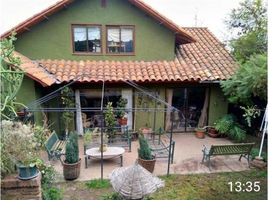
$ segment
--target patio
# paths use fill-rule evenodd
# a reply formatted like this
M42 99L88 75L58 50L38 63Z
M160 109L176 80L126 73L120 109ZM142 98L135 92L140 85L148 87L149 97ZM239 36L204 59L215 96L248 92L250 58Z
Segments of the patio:
M176 141L175 148L174 163L170 165L170 174L183 174L204 173L227 172L237 171L241 171L249 169L246 159L242 159L240 163L238 160L239 156L238 155L232 156L217 156L212 159L212 169L210 172L206 164L201 164L202 156L202 151L203 145L209 146L213 144L231 144L232 142L225 138L211 138L207 136L203 139L197 139L193 133L177 133L173 136L175 143ZM100 160L90 160L89 163L88 168L85 168L85 161L83 153L83 142L81 137L79 141L81 164L81 170L80 177L76 180L81 181L101 178L101 173ZM123 156L123 166L128 166L133 164L138 156L137 153L138 141L134 141L132 144L132 149L131 153L126 150ZM104 160L104 166L103 177L107 179L114 168L120 167L120 162L119 158ZM168 162L167 159L158 159L155 166L154 175L166 175ZM64 181L62 173L62 166L59 160L53 160L49 162L54 166L54 167L59 174L58 181ZM45 160L48 160L46 152L44 152L43 156Z

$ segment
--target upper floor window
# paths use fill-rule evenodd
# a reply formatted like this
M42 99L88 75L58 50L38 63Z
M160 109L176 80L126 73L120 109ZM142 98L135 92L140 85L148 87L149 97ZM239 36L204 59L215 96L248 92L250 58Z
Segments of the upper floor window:
M73 36L73 49L74 53L101 53L102 49L101 40L101 26L97 25L74 25L72 26Z
M107 53L117 54L121 53L122 54L133 54L134 52L134 26L106 26L107 32Z

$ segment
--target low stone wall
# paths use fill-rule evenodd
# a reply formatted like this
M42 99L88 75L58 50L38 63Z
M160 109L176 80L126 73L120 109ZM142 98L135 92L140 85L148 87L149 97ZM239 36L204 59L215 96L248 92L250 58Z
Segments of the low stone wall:
M1 182L1 199L6 200L40 200L42 199L41 190L41 175L40 175L33 179L24 181L20 180L16 177L18 175L12 175L4 178Z

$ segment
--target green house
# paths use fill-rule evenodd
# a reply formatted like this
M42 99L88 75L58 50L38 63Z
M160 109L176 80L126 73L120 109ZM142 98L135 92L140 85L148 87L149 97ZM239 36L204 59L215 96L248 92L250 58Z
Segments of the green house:
M55 130L62 129L62 117L60 112L56 112L57 108L61 108L60 96L56 95L48 101L45 97L67 84L75 91L76 106L77 106L74 128L81 131L81 127L92 127L101 126L100 112L102 97L104 91L103 106L112 101L115 107L120 97L127 99L127 115L129 128L137 130L142 127L150 127L155 129L160 127L177 132L193 131L195 127L211 125L220 117L227 113L228 104L219 86L219 82L229 78L235 71L237 67L234 60L218 39L206 28L182 28L140 0L62 0L18 25L0 37L9 37L13 29L17 32L16 53L22 60L21 68L26 72L26 76L18 96L18 100L29 106L29 110L34 113L34 120L39 124L45 115ZM171 105L175 108L174 115L171 115ZM43 104L36 100L43 97Z

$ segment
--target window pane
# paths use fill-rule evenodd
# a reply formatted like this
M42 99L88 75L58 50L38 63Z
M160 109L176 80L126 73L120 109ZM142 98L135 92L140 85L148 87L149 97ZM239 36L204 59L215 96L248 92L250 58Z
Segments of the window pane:
M121 47L121 52L133 52L133 29L131 28L122 28L121 31L121 42L122 40Z
M119 28L108 28L107 32L107 36L108 40L107 43L108 48L108 52L120 52L120 35L119 37L120 32Z
M87 41L86 34L86 28L78 27L80 28L74 28L74 47L76 52L83 52L87 51L87 43L86 39Z
M88 27L88 51L91 52L101 52L101 32L100 27Z

